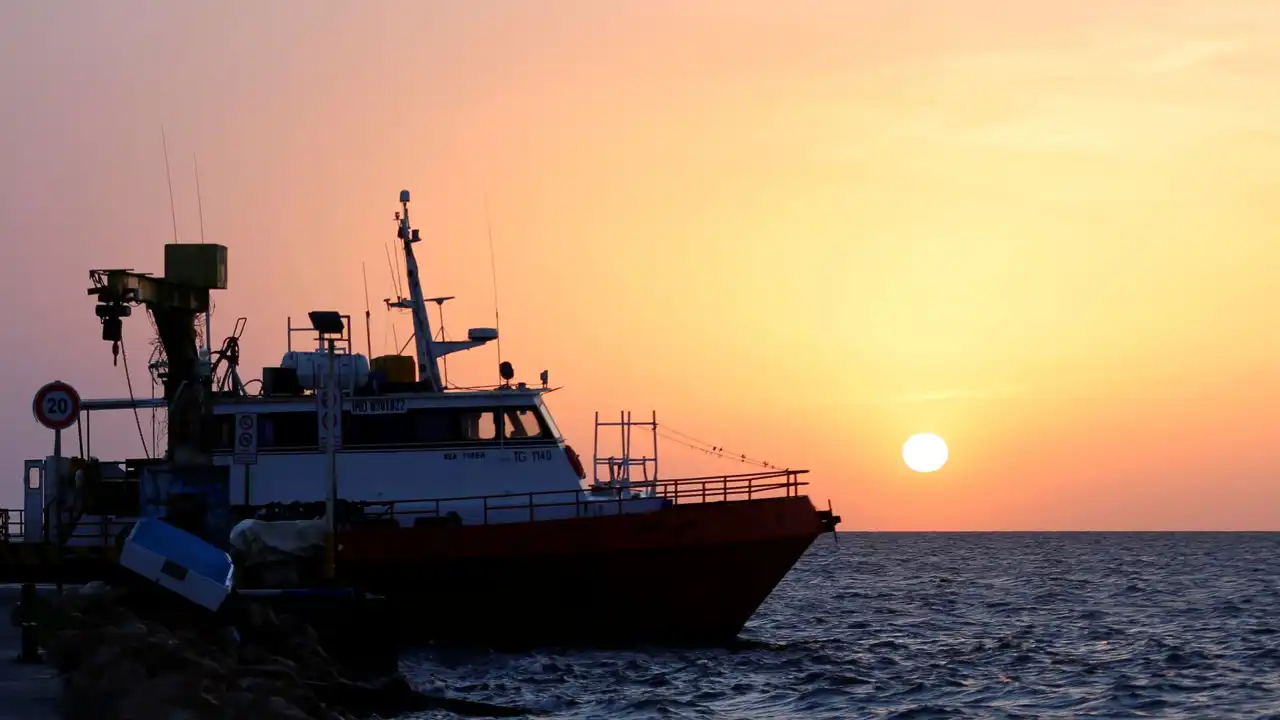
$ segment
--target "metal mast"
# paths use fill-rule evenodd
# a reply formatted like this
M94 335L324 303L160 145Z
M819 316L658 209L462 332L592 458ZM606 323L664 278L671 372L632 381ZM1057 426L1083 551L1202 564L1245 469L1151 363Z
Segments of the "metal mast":
M418 364L418 372L419 382L429 383L432 390L438 392L444 389L433 347L432 338L418 267L412 245L420 241L418 230L410 227L408 204L410 199L409 190L402 190L399 195L403 213L396 213L399 223L398 236L402 242L406 265L406 273L410 291L410 309L412 313Z

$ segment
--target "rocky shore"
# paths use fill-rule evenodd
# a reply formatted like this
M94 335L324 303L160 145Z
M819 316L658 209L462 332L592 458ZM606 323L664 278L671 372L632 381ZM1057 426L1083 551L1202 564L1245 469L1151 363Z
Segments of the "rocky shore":
M44 597L22 613L39 625L46 661L59 671L62 679L61 712L72 720L240 720L345 720L357 718L387 718L430 710L444 710L467 716L512 717L531 714L525 710L426 695L413 689L399 674L376 681L349 680L341 667L323 651L313 628L264 604L237 599L217 614L205 613L189 605L155 593L94 583L56 597Z

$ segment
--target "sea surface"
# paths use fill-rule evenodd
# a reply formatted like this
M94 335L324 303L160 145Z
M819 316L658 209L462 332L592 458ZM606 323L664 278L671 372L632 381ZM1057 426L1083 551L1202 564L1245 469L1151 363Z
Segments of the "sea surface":
M1137 718L1280 718L1280 533L878 534L842 533L820 537L744 630L742 648L681 651L491 653L423 651L405 657L403 668L418 684L449 695L529 707L550 718Z

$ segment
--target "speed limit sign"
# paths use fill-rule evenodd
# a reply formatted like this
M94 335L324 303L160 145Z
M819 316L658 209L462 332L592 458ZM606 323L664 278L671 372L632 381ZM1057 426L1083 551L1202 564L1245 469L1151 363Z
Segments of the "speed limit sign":
M62 381L54 381L43 386L36 394L33 401L33 413L37 421L49 429L60 430L70 427L78 420L82 400L74 388Z

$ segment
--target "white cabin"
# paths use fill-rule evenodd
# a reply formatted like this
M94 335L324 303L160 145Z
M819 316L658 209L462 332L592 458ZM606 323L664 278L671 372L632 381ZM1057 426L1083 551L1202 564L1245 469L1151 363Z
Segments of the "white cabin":
M401 523L412 523L416 517L444 516L454 511L464 523L538 520L617 512L618 489L605 493L588 489L583 463L566 443L543 400L544 389L515 388L494 390L382 395L344 394L335 472L338 500L392 504ZM327 477L315 396L293 398L249 398L219 404L216 409L218 433L214 443L215 464L230 466L231 504L259 507L273 503L323 502ZM647 489L641 483L623 490L632 501L624 504L628 513L656 509L661 505L633 501ZM236 447L245 432L253 433L254 445ZM591 503L586 511L579 503Z

